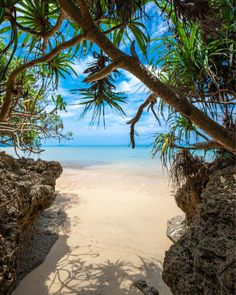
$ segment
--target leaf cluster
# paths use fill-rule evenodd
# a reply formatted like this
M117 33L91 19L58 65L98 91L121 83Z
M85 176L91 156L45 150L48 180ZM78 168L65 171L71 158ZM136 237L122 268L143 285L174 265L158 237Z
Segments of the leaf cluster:
M163 1L159 5L170 20L170 30L172 34L155 40L159 44L153 48L153 52L158 56L163 55L156 60L155 66L160 67L164 75L160 78L166 83L177 89L188 98L190 103L194 104L208 115L228 129L234 132L235 124L235 75L236 63L235 59L236 55L234 36L232 29L233 17L229 9L232 5L232 1L220 1L213 2L209 1ZM196 148L194 146L199 140L205 142L211 140L205 134L201 133L199 129L186 118L175 113L173 109L168 107L166 122L169 130L166 134L158 133L154 143L153 154L160 153L165 166L172 163L178 150L189 150L195 153ZM199 10L203 9L206 19L211 16L212 10L204 10L208 6L214 8L216 19L223 19L216 34L209 34L206 39L204 28L202 27ZM159 104L159 112L163 113L166 108L166 104ZM194 8L197 2L207 2L205 7L199 6ZM162 53L158 54L160 43L165 47L164 52L162 46ZM193 7L185 12L184 7Z
M116 69L112 74L108 75L104 78L91 83L87 88L80 89L81 99L81 104L84 108L80 118L84 118L86 114L92 110L92 115L91 124L95 123L99 124L102 119L104 127L105 125L105 116L107 107L121 115L125 115L125 114L120 104L126 103L126 98L123 93L114 91L116 88L114 84L115 80L119 75L119 73ZM99 53L95 52L93 53L94 61L90 63L88 67L84 72L86 74L92 75L99 72L105 68L110 61L110 60L102 51ZM74 89L70 92L77 93L78 89Z

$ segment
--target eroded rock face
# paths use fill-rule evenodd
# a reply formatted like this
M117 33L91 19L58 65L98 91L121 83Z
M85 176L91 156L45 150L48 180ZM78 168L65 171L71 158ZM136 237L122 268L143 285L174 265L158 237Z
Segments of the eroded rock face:
M36 219L44 209L49 208L55 197L55 185L56 179L60 176L62 169L59 163L55 162L47 162L40 160L35 161L31 159L23 159L17 160L12 157L7 155L3 151L0 154L0 239L0 295L5 295L10 294L15 281L19 272L19 262L22 245L25 235L29 236L30 229Z
M236 257L235 253L236 249L236 171L235 167L228 167L213 173L205 189L202 194L202 203L199 204L197 213L185 234L166 252L164 263L163 279L170 288L173 294L184 295L225 295L236 294L235 286L236 278Z
M179 188L175 195L176 204L185 214L186 219L186 223L191 223L197 212L198 205L202 202L201 194L201 190L202 190L201 184L198 184L197 182L193 184L191 181L187 181L181 188Z
M187 227L186 220L184 215L177 215L177 216L172 218L167 221L167 237L174 243L176 243L183 235L187 230Z

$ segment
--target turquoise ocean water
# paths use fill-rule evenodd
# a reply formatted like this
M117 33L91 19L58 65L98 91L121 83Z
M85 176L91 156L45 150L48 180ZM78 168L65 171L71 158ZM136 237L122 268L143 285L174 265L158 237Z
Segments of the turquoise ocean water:
M44 152L37 154L25 155L21 153L20 155L25 157L34 158L35 160L40 159L51 161L59 161L64 168L86 168L98 166L107 167L109 166L136 168L140 169L146 172L153 169L160 172L167 172L162 166L160 158L158 155L154 158L152 156L152 150L151 146L137 146L134 150L129 146L114 145L92 146L71 146L59 145L57 146L43 146ZM0 146L0 151L4 151L16 157L13 148L5 147ZM205 160L211 161L213 157L213 153L209 153ZM198 153L201 157L204 153Z
M146 146L137 146L134 150L130 147L126 146L44 146L45 151L39 154L24 155L36 159L40 158L46 160L53 160L61 162L64 167L83 167L111 165L127 165L132 167L137 165L142 167L161 166L159 158L152 159L151 148ZM14 151L12 148L8 148L0 147L0 150L5 150L8 154L14 155Z

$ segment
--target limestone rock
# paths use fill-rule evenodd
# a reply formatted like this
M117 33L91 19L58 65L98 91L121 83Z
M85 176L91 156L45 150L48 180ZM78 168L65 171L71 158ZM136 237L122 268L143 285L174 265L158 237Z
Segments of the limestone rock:
M139 279L141 280L136 281L135 284L135 285L143 294L148 295L159 295L159 293L154 287L150 287L145 280Z
M236 291L235 287L236 277L236 258L235 254L236 244L236 237L235 233L236 223L236 170L233 166L217 171L211 175L210 180L202 194L202 202L198 207L197 213L186 232L166 253L164 262L163 279L170 288L174 295L201 295L205 294L212 295L233 295Z
M24 242L27 231L30 232L33 224L42 211L49 207L52 203L55 197L55 185L56 179L60 176L62 169L59 163L55 162L46 162L41 160L33 161L35 160L19 159L17 160L1 151L0 156L0 238L0 295L6 295L10 294L13 286L17 278L20 271L19 266L19 261L22 250L22 246Z
M196 182L194 185L191 181L187 181L181 188L179 188L175 195L175 197L176 203L181 210L185 213L187 223L191 223L191 222L197 213L198 204L202 202L201 196L201 192L200 188L199 191L194 188L198 186Z
M187 228L185 217L186 216L180 215L177 216L167 221L167 235L173 243L177 242L183 235L186 232Z

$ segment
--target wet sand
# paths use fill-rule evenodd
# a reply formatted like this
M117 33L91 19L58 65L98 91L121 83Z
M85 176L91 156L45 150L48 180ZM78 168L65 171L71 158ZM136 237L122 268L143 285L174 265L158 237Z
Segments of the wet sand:
M132 284L139 279L143 279L156 288L163 295L171 295L170 291L161 278L162 264L165 252L172 244L166 236L166 223L168 219L180 213L175 203L167 177L163 176L161 170L155 171L146 167L137 170L133 167L111 166L106 166L89 167L82 169L64 169L63 174L57 183L57 197L54 206L62 207L66 214L66 221L60 232L60 237L54 245L43 263L24 278L12 295L65 295L69 294L90 295L128 295L143 294Z

